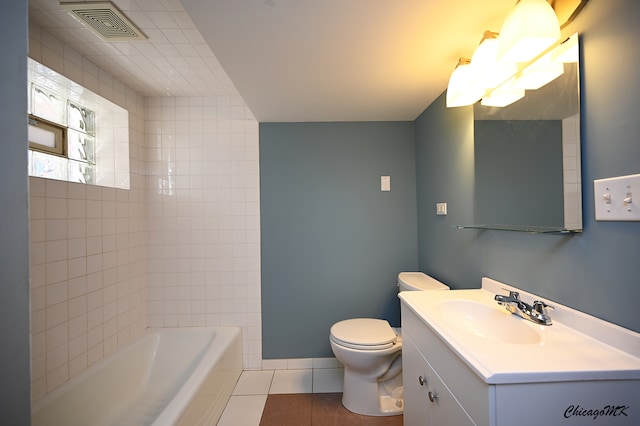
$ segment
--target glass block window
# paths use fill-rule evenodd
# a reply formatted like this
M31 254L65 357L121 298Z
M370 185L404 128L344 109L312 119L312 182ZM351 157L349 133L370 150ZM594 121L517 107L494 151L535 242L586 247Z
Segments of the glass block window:
M67 125L67 100L62 96L54 93L42 87L32 84L31 87L31 96L32 114L40 118L65 126Z
M69 158L93 164L95 163L95 138L87 134L75 130L67 129L67 153Z
M130 189L129 162L129 118L127 110L98 95L32 59L28 58L29 167L29 175L53 179L125 189Z
M68 162L66 158L39 152L37 151L30 151L29 156L29 165L30 175L33 176L59 180L68 180Z
M94 135L94 121L95 113L92 111L69 101L68 106L68 127L70 128L89 135Z
M78 161L69 160L68 165L68 180L72 182L76 182L88 184L93 184L95 181L95 164Z
M47 177L89 184L95 184L95 112L52 91L33 83L30 86L32 109L29 121L29 142L30 148L42 152L34 157L32 175ZM71 160L62 165L60 160L53 158L45 159L47 154L65 157Z

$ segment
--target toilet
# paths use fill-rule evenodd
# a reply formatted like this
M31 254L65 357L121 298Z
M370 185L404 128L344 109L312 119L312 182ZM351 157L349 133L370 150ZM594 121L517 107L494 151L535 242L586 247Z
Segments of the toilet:
M330 344L334 354L344 367L343 406L353 413L371 416L388 416L401 414L403 410L402 363L401 351L402 347L402 337L386 320L367 318L355 318L337 322L330 329ZM397 284L399 291L420 291L449 290L448 286L421 272L403 272L398 275Z

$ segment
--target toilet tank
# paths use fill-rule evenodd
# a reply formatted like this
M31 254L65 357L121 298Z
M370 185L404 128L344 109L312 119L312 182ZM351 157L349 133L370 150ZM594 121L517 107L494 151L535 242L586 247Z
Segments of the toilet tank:
M420 272L401 272L398 276L398 285L399 291L414 291L437 290L449 290L450 288L432 277Z

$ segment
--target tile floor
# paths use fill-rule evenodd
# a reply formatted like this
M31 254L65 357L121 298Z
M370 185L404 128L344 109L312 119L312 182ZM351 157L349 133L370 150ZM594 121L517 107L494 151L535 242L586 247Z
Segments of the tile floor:
M361 416L351 413L341 405L343 369L339 368L323 368L317 369L268 370L252 371L244 371L239 380L217 426L267 426L276 425L281 426L290 425L301 426L310 425L402 425L402 416L382 417L371 417Z
M259 426L403 426L403 416L382 416L378 417L364 416L352 413L342 406L342 393L307 393L303 394L272 394L268 395L264 411Z

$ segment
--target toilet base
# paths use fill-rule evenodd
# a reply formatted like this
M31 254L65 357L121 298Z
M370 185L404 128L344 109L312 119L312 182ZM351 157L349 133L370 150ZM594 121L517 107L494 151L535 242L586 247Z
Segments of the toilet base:
M402 375L400 374L382 383L368 380L357 374L350 374L345 368L342 404L348 410L357 414L372 416L391 416L403 414L402 381Z

